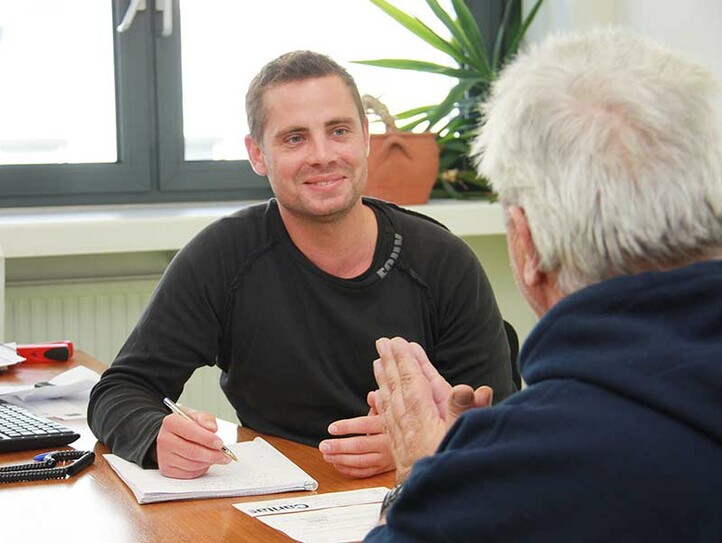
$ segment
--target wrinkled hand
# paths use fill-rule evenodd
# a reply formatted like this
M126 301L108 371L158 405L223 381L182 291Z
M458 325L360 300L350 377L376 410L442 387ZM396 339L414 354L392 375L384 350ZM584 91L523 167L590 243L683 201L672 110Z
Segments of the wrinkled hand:
M215 433L218 429L215 417L211 413L199 412L190 412L189 416L195 420L198 424L192 422L175 413L169 415L164 418L156 441L156 452L157 460L161 474L167 477L182 479L189 479L196 478L206 473L212 464L227 464L231 460L220 450L224 443Z
M410 349L416 359L423 374L430 384L432 396L441 416L445 421L448 430L463 413L473 408L488 407L492 404L493 394L491 387L483 385L475 390L468 385L462 384L451 386L438 372L428 358L422 347L416 343L408 343Z
M392 470L395 466L383 428L380 417L376 411L374 396L374 392L370 392L368 398L370 408L369 415L336 421L331 424L328 429L329 433L334 436L350 436L334 439L328 439L319 443L319 449L322 453L325 460L330 463L341 473L349 477L364 478Z
M474 407L483 407L491 404L492 389L488 387L480 387L475 391L467 385L452 386L439 375L420 346L397 337L391 340L384 338L379 339L376 345L381 359L374 361L374 372L379 388L374 397L375 401L397 470L397 480L403 483L416 460L434 453L448 430L462 413Z

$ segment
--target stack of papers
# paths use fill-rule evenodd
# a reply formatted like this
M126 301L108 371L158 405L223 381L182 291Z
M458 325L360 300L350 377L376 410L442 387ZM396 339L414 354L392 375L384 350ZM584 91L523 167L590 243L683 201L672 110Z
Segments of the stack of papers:
M304 543L341 543L361 541L378 522L382 501L389 490L386 486L366 489L331 493L295 498L250 502L234 504L235 508L286 534L297 541Z
M226 445L238 457L238 462L212 466L206 474L198 478L188 480L167 478L160 474L159 470L144 469L113 454L105 454L105 458L113 469L131 490L140 504L175 500L268 494L304 490L310 491L318 489L318 483L289 459L263 439L258 437L251 441Z

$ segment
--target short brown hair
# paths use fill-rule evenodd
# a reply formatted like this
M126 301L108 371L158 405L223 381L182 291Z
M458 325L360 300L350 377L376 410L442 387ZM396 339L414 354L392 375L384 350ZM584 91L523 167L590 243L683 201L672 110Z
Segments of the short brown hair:
M326 55L305 50L286 53L266 64L250 83L246 96L246 109L248 124L251 136L255 142L260 142L264 127L266 116L262 101L264 91L273 86L284 83L334 75L340 77L348 87L355 102L361 121L365 116L365 112L357 86L353 78L343 67Z

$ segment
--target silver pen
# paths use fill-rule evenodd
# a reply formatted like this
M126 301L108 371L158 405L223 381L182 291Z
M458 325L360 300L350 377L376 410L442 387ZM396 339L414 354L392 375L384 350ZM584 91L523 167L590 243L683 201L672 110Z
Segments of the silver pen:
M162 402L172 411L178 414L187 420L192 422L198 424L195 420L190 417L181 407L176 404L169 398L165 397ZM224 444L221 449L223 452L225 454L234 461L238 461L238 459L234 453L227 447Z

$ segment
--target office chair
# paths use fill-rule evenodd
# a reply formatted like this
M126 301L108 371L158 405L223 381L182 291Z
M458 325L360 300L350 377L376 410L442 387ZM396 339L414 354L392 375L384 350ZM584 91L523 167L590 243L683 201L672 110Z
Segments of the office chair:
M510 359L512 374L512 380L516 386L517 390L521 390L521 386L522 382L517 360L519 351L519 343L518 336L513 326L508 321L504 320L503 323L510 349Z

